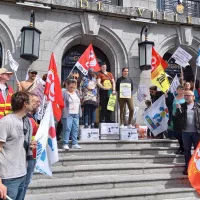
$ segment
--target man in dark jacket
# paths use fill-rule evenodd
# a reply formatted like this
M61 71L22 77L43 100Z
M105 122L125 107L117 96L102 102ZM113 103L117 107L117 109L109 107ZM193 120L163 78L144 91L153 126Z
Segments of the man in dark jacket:
M184 92L185 103L180 105L178 103L177 105L177 109L176 114L179 119L181 122L182 136L184 147L185 160L186 166L184 171L183 172L184 175L187 175L188 173L187 171L189 162L191 157L191 148L193 143L194 148L195 150L200 140L200 104L194 102L194 92L189 90Z

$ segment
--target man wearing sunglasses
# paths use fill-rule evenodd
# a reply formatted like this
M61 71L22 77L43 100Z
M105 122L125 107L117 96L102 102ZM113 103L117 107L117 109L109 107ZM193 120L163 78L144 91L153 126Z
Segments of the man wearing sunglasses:
M37 78L36 80L37 75L37 71L33 69L30 69L28 73L28 79L17 84L18 86L18 91L26 91L30 92L33 91L34 87L35 88L37 84Z
M185 103L175 105L177 106L176 115L182 123L181 122L182 128L181 126L182 132L182 136L184 148L185 162L186 164L185 169L183 172L184 176L188 174L187 168L188 170L188 166L191 156L191 148L193 144L195 150L200 140L200 104L194 102L195 97L194 96L194 92L190 90L188 90L184 92Z

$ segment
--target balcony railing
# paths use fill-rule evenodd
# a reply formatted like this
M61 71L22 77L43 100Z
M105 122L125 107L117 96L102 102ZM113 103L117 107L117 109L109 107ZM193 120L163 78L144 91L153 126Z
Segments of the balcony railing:
M191 0L192 1L188 0L184 0L183 3L186 7L186 10L185 15L188 16L196 17L200 18L200 1L198 0L195 1ZM179 1L177 0L157 0L157 9L162 12L165 12L163 11L170 13L174 12L174 5Z

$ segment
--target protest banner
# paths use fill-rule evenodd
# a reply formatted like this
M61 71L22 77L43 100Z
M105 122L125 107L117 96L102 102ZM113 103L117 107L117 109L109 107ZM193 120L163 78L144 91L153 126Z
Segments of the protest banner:
M180 47L177 48L177 49L171 57L170 60L171 58L175 59L175 63L181 66L181 67L185 67L187 66L189 61L191 60L192 56L183 49Z
M179 80L177 75L176 75L173 80L171 84L170 89L169 89L171 93L175 93L177 89L177 88L180 84Z
M139 102L143 102L141 101L145 100L146 96L147 98L148 92L147 86L143 85L139 85L138 88L137 95L137 99Z

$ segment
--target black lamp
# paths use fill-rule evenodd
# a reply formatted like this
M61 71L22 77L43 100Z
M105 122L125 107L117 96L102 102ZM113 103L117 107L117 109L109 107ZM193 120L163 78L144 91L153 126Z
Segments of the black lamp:
M41 31L35 28L35 15L33 9L31 12L30 22L30 26L26 26L21 29L21 58L23 58L30 61L34 61L38 59L39 57L40 38Z
M147 70L151 69L152 50L153 45L154 47L154 42L150 41L148 41L148 28L147 26L143 26L143 27L140 34L140 43L138 43L139 49L139 65L141 70ZM144 29L145 31L145 41L142 41L142 36Z

